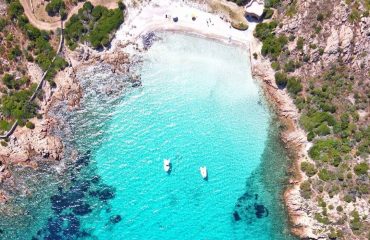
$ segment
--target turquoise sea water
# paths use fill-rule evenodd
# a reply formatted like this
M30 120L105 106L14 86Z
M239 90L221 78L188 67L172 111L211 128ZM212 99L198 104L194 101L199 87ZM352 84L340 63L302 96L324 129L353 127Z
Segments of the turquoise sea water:
M86 94L81 109L70 114L68 120L72 126L71 141L81 154L79 160L70 166L70 182L59 187L50 187L53 196L48 200L39 201L41 215L36 224L27 228L36 239L254 239L293 239L288 233L286 216L280 199L286 164L286 157L277 138L273 117L260 93L258 85L251 77L248 52L244 49L190 36L166 33L149 49L140 68L142 86L132 89L117 97L101 97L99 92L88 82L108 78L105 74L80 76L85 84ZM166 157L172 160L172 171L167 175L163 170L163 161ZM208 181L202 180L198 167L206 165L209 173Z

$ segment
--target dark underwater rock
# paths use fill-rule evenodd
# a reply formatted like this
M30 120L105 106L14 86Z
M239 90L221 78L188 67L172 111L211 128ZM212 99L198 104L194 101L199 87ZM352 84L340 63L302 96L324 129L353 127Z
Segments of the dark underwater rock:
M101 201L106 201L114 198L115 196L115 189L109 186L103 185L105 186L101 187L103 188L96 191L93 191L89 193L92 196L98 197Z
M80 216L86 215L92 212L92 209L91 209L89 204L85 203L78 205L74 207L73 208L73 213Z
M254 209L255 207L255 213L257 218L261 218L269 216L268 215L268 211L266 207L265 209L265 206L261 204L255 204Z
M268 215L268 210L261 202L260 198L258 194L252 194L248 192L247 192L242 195L242 196L238 198L237 202L236 202L233 214L233 217L235 221L241 221L241 220L249 224L261 218L267 217Z
M235 212L234 210L233 215L235 221L240 221L241 220L240 216L236 210Z
M92 177L91 182L94 184L98 184L100 182L101 178L99 175L96 175Z
M115 215L110 217L110 222L114 224L119 223L122 219L123 218L119 215Z

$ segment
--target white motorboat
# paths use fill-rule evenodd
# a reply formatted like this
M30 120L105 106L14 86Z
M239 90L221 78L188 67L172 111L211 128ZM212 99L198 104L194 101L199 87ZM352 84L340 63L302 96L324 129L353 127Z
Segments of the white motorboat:
M203 167L200 167L200 172L203 179L207 179L208 177L207 169L204 165Z
M164 159L163 165L164 169L164 171L168 173L171 169L171 164L169 159Z

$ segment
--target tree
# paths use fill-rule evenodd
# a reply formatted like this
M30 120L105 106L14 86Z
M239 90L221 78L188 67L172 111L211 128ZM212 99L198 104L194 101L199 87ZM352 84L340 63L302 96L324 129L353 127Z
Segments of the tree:
M9 17L13 20L16 19L22 15L23 15L24 10L22 6L18 0L14 1L12 1L9 5L8 9L8 13Z
M65 10L65 5L63 0L52 0L47 4L46 9L46 10L49 16L53 16L58 15L62 12L61 11Z

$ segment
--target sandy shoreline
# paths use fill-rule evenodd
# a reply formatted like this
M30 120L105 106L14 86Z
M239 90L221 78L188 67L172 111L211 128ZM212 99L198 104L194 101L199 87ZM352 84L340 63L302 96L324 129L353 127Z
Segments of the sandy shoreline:
M284 198L293 226L293 233L301 236L314 236L310 227L314 224L303 210L303 201L299 191L299 185L304 175L301 174L299 166L303 159L308 158L307 151L308 142L304 131L298 125L299 113L290 97L285 90L278 90L274 80L274 72L271 67L269 60L260 55L261 45L254 37L253 33L256 23L250 23L247 31L240 31L231 27L228 17L221 13L219 14L209 13L203 10L206 6L195 4L191 6L181 2L174 2L170 0L154 0L141 8L129 9L128 15L112 42L112 47L106 51L100 52L88 49L91 54L89 58L94 62L106 59L108 55L116 54L122 52L134 55L143 50L142 36L150 32L172 31L202 37L240 46L250 52L250 58L253 77L257 80L269 101L273 106L282 122L288 126L282 133L282 140L294 150L294 166L295 178L290 181L293 185L284 193ZM66 55L71 59L72 65L57 76L58 87L52 95L50 88L47 88L47 98L43 104L43 112L47 112L52 106L54 101L65 101L72 107L78 104L78 99L82 97L81 90L78 83L74 79L74 71L83 65L84 60L77 60L71 52ZM42 120L34 119L37 135L46 136L55 122L46 117ZM14 135L21 139L21 135L26 135L24 142L31 142L35 135L30 131L26 131L30 134L23 134L24 128L19 128ZM56 158L59 159L62 149L61 142L53 139L55 145L58 150ZM257 60L251 57L254 52L258 54ZM43 152L41 148L35 152ZM52 148L47 150L53 154ZM173 18L179 18L176 23ZM21 161L27 162L27 158ZM48 140L45 145L49 145Z
M125 21L121 26L112 42L112 47L108 52L113 52L117 51L117 47L122 44L129 42L140 44L139 38L149 32L164 31L170 31L188 33L199 36L220 41L229 44L235 44L243 46L248 46L251 38L253 38L253 31L256 23L249 24L249 29L245 31L240 31L231 27L230 21L227 16L222 13L218 14L208 13L199 8L206 8L202 5L190 6L182 2L173 2L170 0L155 0L141 9L136 9L129 12ZM177 17L177 23L173 20ZM125 48L126 51L131 51Z

